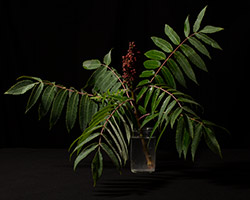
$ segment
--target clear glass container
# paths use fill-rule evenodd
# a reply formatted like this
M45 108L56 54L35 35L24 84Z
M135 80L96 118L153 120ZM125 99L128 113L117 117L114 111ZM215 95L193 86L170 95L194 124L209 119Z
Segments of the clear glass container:
M146 127L148 128L144 128L139 132L134 132L134 134L131 138L130 151L130 165L132 173L148 172L150 173L155 171L155 161L156 157L155 146L155 137L150 137L151 131L152 133L152 128L150 127Z

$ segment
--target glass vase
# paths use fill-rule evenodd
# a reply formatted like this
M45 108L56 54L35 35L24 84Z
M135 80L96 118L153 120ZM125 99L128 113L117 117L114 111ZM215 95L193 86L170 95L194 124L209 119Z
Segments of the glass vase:
M131 138L130 151L130 162L131 172L136 173L144 172L148 172L150 173L155 171L155 161L156 157L155 146L155 137L150 137L151 131L152 133L152 127L148 127L143 129L139 132L134 132L134 134Z

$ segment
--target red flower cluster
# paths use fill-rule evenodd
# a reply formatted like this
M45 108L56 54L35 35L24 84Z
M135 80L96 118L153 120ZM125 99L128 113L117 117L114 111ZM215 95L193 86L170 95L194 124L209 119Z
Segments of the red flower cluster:
M134 42L129 42L129 46L128 53L124 56L122 56L122 62L123 74L122 76L124 80L124 84L125 82L130 88L132 85L132 83L135 79L136 71L135 66L136 60L137 62L136 54L138 54L141 52L137 51L135 53L135 46Z

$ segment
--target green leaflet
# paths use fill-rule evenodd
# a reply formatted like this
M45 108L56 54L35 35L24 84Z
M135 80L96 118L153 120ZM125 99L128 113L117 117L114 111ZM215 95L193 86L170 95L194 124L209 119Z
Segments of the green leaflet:
M154 88L152 87L150 87L147 92L145 97L144 104L144 108L146 109L152 94L153 94Z
M90 119L97 113L98 109L98 104L91 100L89 106L89 113Z
M109 146L115 155L118 161L118 164L117 169L120 169L122 165L122 163L121 158L119 154L111 142L111 141L104 133L102 136L106 141ZM116 161L113 161L115 165L116 165Z
M79 96L78 92L72 92L74 93L70 93L69 98L67 103L66 118L66 126L69 133L73 127L74 127L77 116L78 105L79 101Z
M110 114L110 110L111 112L114 108L114 105L108 105L102 108L97 112L90 118L91 120L88 127L84 130L86 131L88 129L96 126L102 122L106 120L106 119Z
M169 38L175 45L179 45L181 41L179 36L178 35L169 25L165 24L165 30L164 28L165 33Z
M161 70L161 72L166 82L167 86L171 87L172 88L176 88L176 84L174 79L170 71L164 66L163 66Z
M103 127L102 125L97 125L99 126L95 125L97 126L91 126L90 128L90 126L84 130L82 134L71 144L69 150L73 147L76 142L78 143L76 144L80 144L93 134L93 132ZM80 147L78 150L77 148L77 155L78 155L81 149Z
M111 53L112 49L108 52L109 53L105 55L103 61L106 65L110 65L111 61Z
M171 53L173 50L173 48L171 44L165 40L161 38L157 37L151 37L151 38L155 45L162 49L164 51L168 53Z
M95 85L95 84L99 78L101 76L107 71L107 67L103 66L100 66L99 68L94 71L88 80L86 84L83 89L84 89L91 86Z
M185 115L188 126L188 130L189 134L192 139L194 138L194 133L193 120L191 120L189 116L186 114Z
M162 119L165 110L171 98L171 97L172 96L168 95L162 104L159 114L158 118L158 122L162 122L164 119L163 117Z
M26 93L27 91L34 87L37 83L32 82L34 81L28 80L23 80L18 82L14 85L8 90L3 94L5 94L18 95Z
M156 146L155 148L157 149L158 147L158 145L162 136L165 131L166 127L167 129L167 125L168 125L170 120L169 119L168 117L165 123L164 127L161 132L157 139ZM157 123L158 123L158 122L157 121Z
M175 122L177 118L178 118L182 111L182 109L183 108L179 107L172 113L170 123L172 129L173 127Z
M18 80L22 79L26 78L24 79L29 79L34 80L39 82L43 82L42 79L38 78L39 77L25 76L21 76L16 79Z
M55 96L57 88L53 85L48 85L43 92L40 104L38 109L39 119L39 120L47 114L50 108Z
M120 165L118 160L115 154L111 148L106 144L105 143L101 143L101 146L104 151L105 151L112 161L117 168L118 170L120 167Z
M183 137L184 123L184 118L183 117L179 118L179 119L177 123L176 134L176 139L175 137L176 143L176 148L180 158L182 153L183 148L182 150L183 141Z
M103 89L100 91L105 92L109 90L114 87L117 83L118 79L113 73L109 79L106 79L108 80L104 83L103 81L103 85L101 89ZM115 93L117 90L116 88ZM120 83L119 81L118 83Z
M195 52L193 48L192 48L188 45L186 44L184 44L180 47L184 54L188 57L191 62L199 68L202 69L202 70L207 72L207 69L205 64L201 57Z
M113 147L113 146L110 142L112 141L104 135L105 136L103 136L108 143L110 143L109 146L112 147L113 151L117 153L117 155L118 158L120 158L120 157L125 160L125 159L122 148L122 144L120 144L120 141L119 143L116 137L113 133L109 128L105 127L105 131L106 129L109 135L112 139L113 143L115 144L118 151L119 152L116 152L115 147ZM122 162L120 160L120 162L122 166Z
M101 177L103 170L103 158L100 150L99 148L95 155L92 161L91 165L92 175L94 183L94 188L96 185L97 180Z
M218 32L224 30L223 28L219 27L217 27L208 25L204 27L200 32L205 33L213 33Z
M146 70L142 72L139 76L139 77L144 78L150 77L154 75L155 73L155 71L153 70Z
M148 60L143 63L143 64L146 69L155 69L161 66L161 62L157 60Z
M71 158L73 154L77 151L78 151L86 144L99 136L100 136L100 133L92 133L89 137L85 138L83 138L85 139L80 141L72 152L70 156L70 158Z
M80 153L76 158L74 162L74 170L76 170L77 165L86 157L98 147L98 144L97 143L93 143L83 149Z
M184 128L183 137L183 142L182 146L183 144L182 148L185 161L186 159L186 158L189 146L191 142L191 140L188 132L186 128Z
M123 124L127 138L127 141L129 145L130 141L132 129L131 130L126 121L120 112L117 110L116 112L119 116L119 117L123 123ZM126 115L125 112L124 115Z
M191 148L192 160L194 161L196 151L202 136L202 124L200 123L196 125L195 128L194 136L192 141Z
M148 87L146 87L144 86L140 91L136 97L136 103L138 103L141 98L142 98L146 91L147 91Z
M110 83L113 83L114 77L112 72L111 71L107 71L107 73L105 73L101 80L100 79L97 83L96 81L96 86L99 88L100 92L104 93L107 92L108 89L111 89L106 86L109 86ZM118 79L115 79L115 83L116 81Z
M138 107L139 112L143 115L147 113L146 109L140 105Z
M65 89L60 89L55 98L53 102L50 118L50 129L54 126L60 117L61 114L66 100L68 95L68 91Z
M189 78L194 82L197 84L198 84L197 79L196 81L196 77L192 68L188 61L183 54L178 51L175 52L175 57L177 61L182 68L185 73L188 77Z
M152 109L152 113L154 113L160 103L162 99L165 95L165 93L162 93L157 99L155 103L153 103L153 100L151 105Z
M185 37L188 37L190 33L190 28L189 17L188 15L184 23L184 33Z
M164 117L165 119L168 118L168 114L169 114L176 104L176 102L174 99L168 106L165 111L164 113Z
M28 100L25 113L27 113L34 105L37 101L40 96L40 95L42 92L44 86L43 82L39 82L41 83L39 84L34 87L33 88L30 96Z
M221 50L222 50L222 49L218 43L214 40L208 36L202 33L197 33L195 36L199 39L206 43L207 44L213 47L214 48Z
M198 16L193 26L193 32L197 32L199 30L201 22L203 18L206 11L207 6L205 6L200 12L198 15Z
M187 40L199 51L203 54L207 56L207 57L211 59L210 55L207 49L200 41L193 37L192 37Z
M89 97L86 95L82 95L81 98L79 108L79 122L80 128L82 131L86 128L88 123L89 123L90 119L89 113L90 101Z
M91 70L99 68L101 66L101 62L99 60L95 59L91 60L88 60L83 62L83 67L84 69Z
M177 99L181 102L183 102L193 104L194 104L201 107L202 106L198 103L190 99L185 98L181 97Z
M147 79L143 79L145 80L140 81L137 86L138 87L145 85L151 82Z
M222 156L220 146L216 138L214 133L213 132L210 128L204 127L205 133L207 134L204 134L205 138L205 141L207 145L210 149L212 151L216 154L218 154L222 159Z
M156 102L161 91L160 89L156 89L153 94L151 102L151 113L154 113L156 104Z
M127 146L122 133L120 128L117 122L114 117L113 115L112 117L112 122L110 119L108 122L115 134L117 139L118 139L119 143L121 147L122 151L121 153L124 160L124 164L127 161L128 157L128 151Z
M159 114L160 113L154 113L156 114L152 114L146 117L143 121L141 125L140 129L144 127L147 123L156 118Z
M193 110L186 106L182 106L182 109L186 111L188 113L192 115L197 117L197 115Z
M215 127L219 128L223 130L229 134L230 134L229 130L228 130L225 128L210 121L204 120L201 121L206 125L210 127Z
M165 83L165 82L161 76L157 74L155 77L155 81L157 84L164 85Z
M147 51L144 55L148 58L154 60L165 60L166 58L166 56L164 52L156 50L151 50Z
M94 90L96 91L107 92L102 88L106 87L107 83L109 83L111 78L113 74L111 71L105 71L104 73L100 75L96 81L94 86Z
M182 86L186 87L186 82L183 74L178 65L174 60L170 58L167 62L167 64L170 70L176 79Z
M122 84L120 82L116 82L111 89L110 93L112 94L115 93L121 88Z

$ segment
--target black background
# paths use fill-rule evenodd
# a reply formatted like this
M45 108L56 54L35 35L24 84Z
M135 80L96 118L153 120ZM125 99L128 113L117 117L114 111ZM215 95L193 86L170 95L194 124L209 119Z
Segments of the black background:
M78 2L69 0L53 1L38 0L34 1L16 1L8 0L1 3L2 20L1 25L1 64L0 69L1 79L1 122L0 147L67 147L80 132L77 126L71 134L67 133L63 117L51 131L48 130L48 117L38 122L37 106L25 115L24 113L28 95L14 96L2 95L8 88L15 83L15 79L22 75L35 76L62 84L68 87L73 86L78 89L83 86L90 74L88 71L84 71L81 65L84 60L95 58L101 59L110 49L114 47L112 66L119 70L121 69L121 56L127 53L128 41L135 41L139 49L143 52L155 48L149 37L154 36L164 37L164 24L166 23L173 27L180 36L184 39L183 24L186 17L190 13L190 21L192 25L200 10L206 5L208 6L202 25L211 25L224 27L225 30L211 36L222 46L223 51L209 48L212 60L203 57L206 61L209 73L195 70L200 87L190 83L188 93L194 96L196 100L204 106L205 112L203 117L223 126L229 129L231 136L218 130L217 135L222 148L249 148L248 113L248 87L246 79L249 53L248 49L249 21L249 2L241 0L236 1L211 1L195 0L191 1L147 0L141 1L133 0L109 0L101 1L95 0Z

